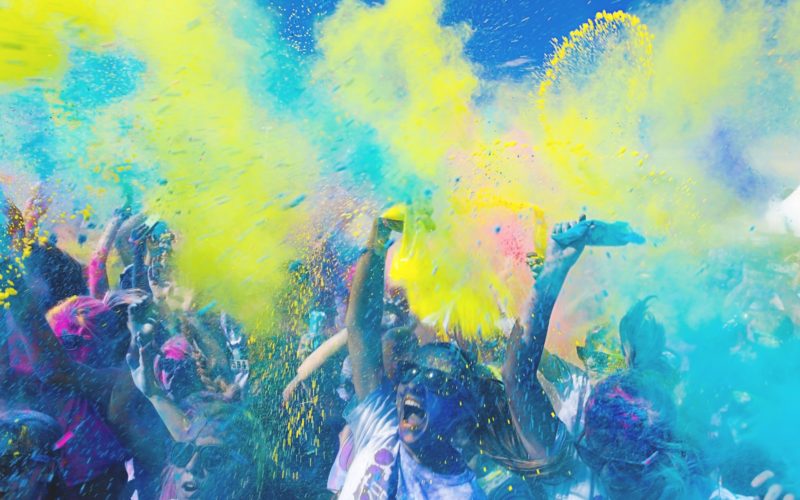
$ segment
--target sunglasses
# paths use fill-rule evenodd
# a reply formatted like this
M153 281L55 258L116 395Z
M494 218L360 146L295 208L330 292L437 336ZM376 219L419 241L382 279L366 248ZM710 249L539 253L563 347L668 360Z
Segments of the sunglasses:
M60 341L63 348L68 351L73 351L78 349L88 344L90 340L88 340L81 335L75 334L64 334L60 336Z
M226 463L231 457L231 452L226 448L220 445L198 446L193 443L185 442L179 442L174 444L170 452L169 459L170 463L177 467L182 468L187 466L196 453L199 467L205 470L209 470L214 469Z
M455 379L442 371L434 368L422 367L412 362L402 361L398 363L399 383L406 384L421 378L421 384L438 395L445 397L451 396L464 388L463 381Z
M661 452L657 449L650 454L643 460L629 460L617 457L608 456L601 453L586 445L585 440L585 432L583 432L575 444L576 449L581 460L592 469L599 470L608 465L616 469L625 469L634 472L640 472L646 468L654 462Z

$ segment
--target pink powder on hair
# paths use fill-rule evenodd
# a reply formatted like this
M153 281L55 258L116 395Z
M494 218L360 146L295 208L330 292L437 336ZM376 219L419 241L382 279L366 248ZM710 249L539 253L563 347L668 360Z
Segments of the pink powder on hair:
M96 321L101 314L109 313L110 309L103 302L92 297L84 296L73 296L63 301L49 310L46 316L49 325L59 341L63 335L79 335L89 341L98 338L101 328ZM89 345L85 345L73 351L69 351L70 357L76 361L85 363L89 359L90 349Z
M189 342L183 336L174 336L164 343L161 348L161 352L164 357L169 359L180 360L187 358L192 354L193 348Z

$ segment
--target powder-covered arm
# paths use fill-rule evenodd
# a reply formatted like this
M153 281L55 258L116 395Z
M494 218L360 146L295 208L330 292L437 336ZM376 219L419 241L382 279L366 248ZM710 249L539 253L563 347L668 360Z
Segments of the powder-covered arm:
M298 368L296 376L286 386L283 392L283 398L285 402L290 399L299 384L306 380L317 370L323 366L325 362L347 345L348 339L348 332L345 327L334 335L326 340L313 352L304 360Z
M358 261L352 287L346 318L346 325L348 332L348 344L353 372L353 382L357 396L362 399L379 386L383 372L381 350L380 326L383 310L384 277L387 246L391 230L385 221L379 218L375 221L366 250Z
M109 282L107 272L107 262L112 246L123 223L127 218L124 209L115 214L108 223L103 233L98 241L87 268L87 278L90 295L98 299L102 299L105 294L109 289Z
M503 377L514 426L530 458L545 457L555 438L558 427L558 422L552 404L537 379L537 372L541 359L553 309L569 271L579 258L585 245L584 240L580 239L567 246L562 246L551 237L572 228L578 221L556 225L552 233L542 271L534 285L533 298L525 326L515 326L509 338L503 370Z

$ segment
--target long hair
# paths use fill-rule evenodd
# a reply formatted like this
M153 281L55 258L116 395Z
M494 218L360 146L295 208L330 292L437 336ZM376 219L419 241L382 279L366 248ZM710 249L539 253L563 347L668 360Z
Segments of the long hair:
M554 476L564 472L569 465L569 448L566 430L557 418L543 419L540 423L542 436L554 436L549 448L554 451L546 457L538 458L530 458L513 423L512 416L503 382L494 377L488 369L482 365L476 365L473 388L478 398L478 408L475 426L470 436L473 445L477 447L478 451L515 473L543 478ZM551 408L549 399L543 388L538 384L540 394L531 395L534 404L541 405L545 414L544 408Z

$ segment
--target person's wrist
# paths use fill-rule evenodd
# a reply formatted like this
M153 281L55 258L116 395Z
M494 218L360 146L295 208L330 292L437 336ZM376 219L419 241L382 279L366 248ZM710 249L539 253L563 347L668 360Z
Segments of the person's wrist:
M386 245L382 245L375 243L377 244L372 244L367 247L367 251L378 257L385 257L387 253Z
M564 259L555 259L553 260L546 260L542 266L542 269L539 275L540 279L544 278L555 279L564 279L574 264Z
M148 391L147 397L150 401L155 403L164 401L168 399L165 392L159 388L155 387Z

